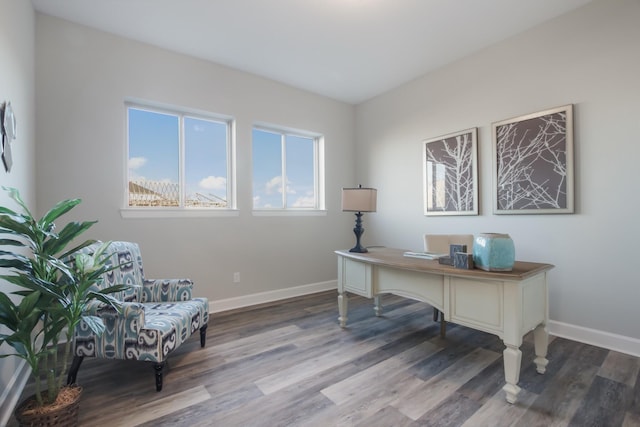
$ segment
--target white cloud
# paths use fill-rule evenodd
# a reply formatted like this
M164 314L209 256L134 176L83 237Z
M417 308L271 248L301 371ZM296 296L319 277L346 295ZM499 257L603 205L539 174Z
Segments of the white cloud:
M206 190L221 190L226 189L226 178L224 177L209 176L199 181L199 187Z
M274 177L266 183L266 193L269 194L273 194L274 190L281 192L281 186L282 180L281 176L277 176L275 177Z
M266 194L273 194L274 190L278 192L278 193L282 193L282 176L276 176L269 180L266 184ZM287 194L296 194L296 191L290 187L291 182L288 180L286 187Z
M129 169L131 170L135 170L140 168L146 164L147 162L147 158L143 157L131 157L133 158L129 158L128 165Z
M311 197L307 196L308 197L301 197L297 198L291 207L302 208L314 207L315 205L315 199L312 195Z

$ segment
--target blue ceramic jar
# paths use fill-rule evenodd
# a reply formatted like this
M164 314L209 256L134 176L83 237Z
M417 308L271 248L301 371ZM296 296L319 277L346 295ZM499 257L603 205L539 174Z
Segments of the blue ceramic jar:
M473 259L475 267L487 271L512 271L515 260L515 249L513 241L508 234L492 233L482 233L475 237L473 245Z

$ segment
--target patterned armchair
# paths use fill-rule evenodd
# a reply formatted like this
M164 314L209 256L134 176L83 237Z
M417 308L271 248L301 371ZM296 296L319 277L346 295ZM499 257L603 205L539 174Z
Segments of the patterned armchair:
M204 298L192 298L193 282L187 279L153 280L144 278L142 259L139 247L136 243L126 242L112 242L107 250L112 253L109 263L120 267L105 273L100 288L121 284L129 285L130 289L112 295L123 302L120 314L103 303L94 300L88 308L90 313L103 319L107 330L100 336L96 336L83 321L76 329L74 343L74 359L67 379L69 384L75 383L78 370L85 356L112 359L138 360L152 362L155 370L156 391L162 390L163 370L168 355L190 337L195 331L199 330L201 347L205 346L207 325L209 314L208 300ZM82 252L91 253L101 244L99 242L83 249Z

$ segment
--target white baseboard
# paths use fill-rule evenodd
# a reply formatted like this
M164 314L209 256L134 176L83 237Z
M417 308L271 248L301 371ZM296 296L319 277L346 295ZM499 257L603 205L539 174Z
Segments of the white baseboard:
M22 392L29 377L30 373L29 367L24 360L20 360L19 365L9 380L6 389L0 395L0 426L6 426L13 415L13 411L18 404Z
M289 298L301 296L329 290L333 290L337 289L337 280L322 282L283 289L259 293L215 301L210 301L210 312L213 313L252 306L254 305L272 302Z
M568 339L627 354L640 358L640 340L638 339L602 331L591 329L555 321L549 321L548 332L552 335Z

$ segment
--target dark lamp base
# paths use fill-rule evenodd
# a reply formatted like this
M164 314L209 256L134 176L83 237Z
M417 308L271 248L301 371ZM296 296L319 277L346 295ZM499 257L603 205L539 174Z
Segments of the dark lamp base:
M362 213L360 212L355 213L356 218L355 227L353 230L356 237L356 246L349 250L349 252L360 253L365 253L369 251L361 245L360 241L361 237L364 232L364 228L362 226Z

